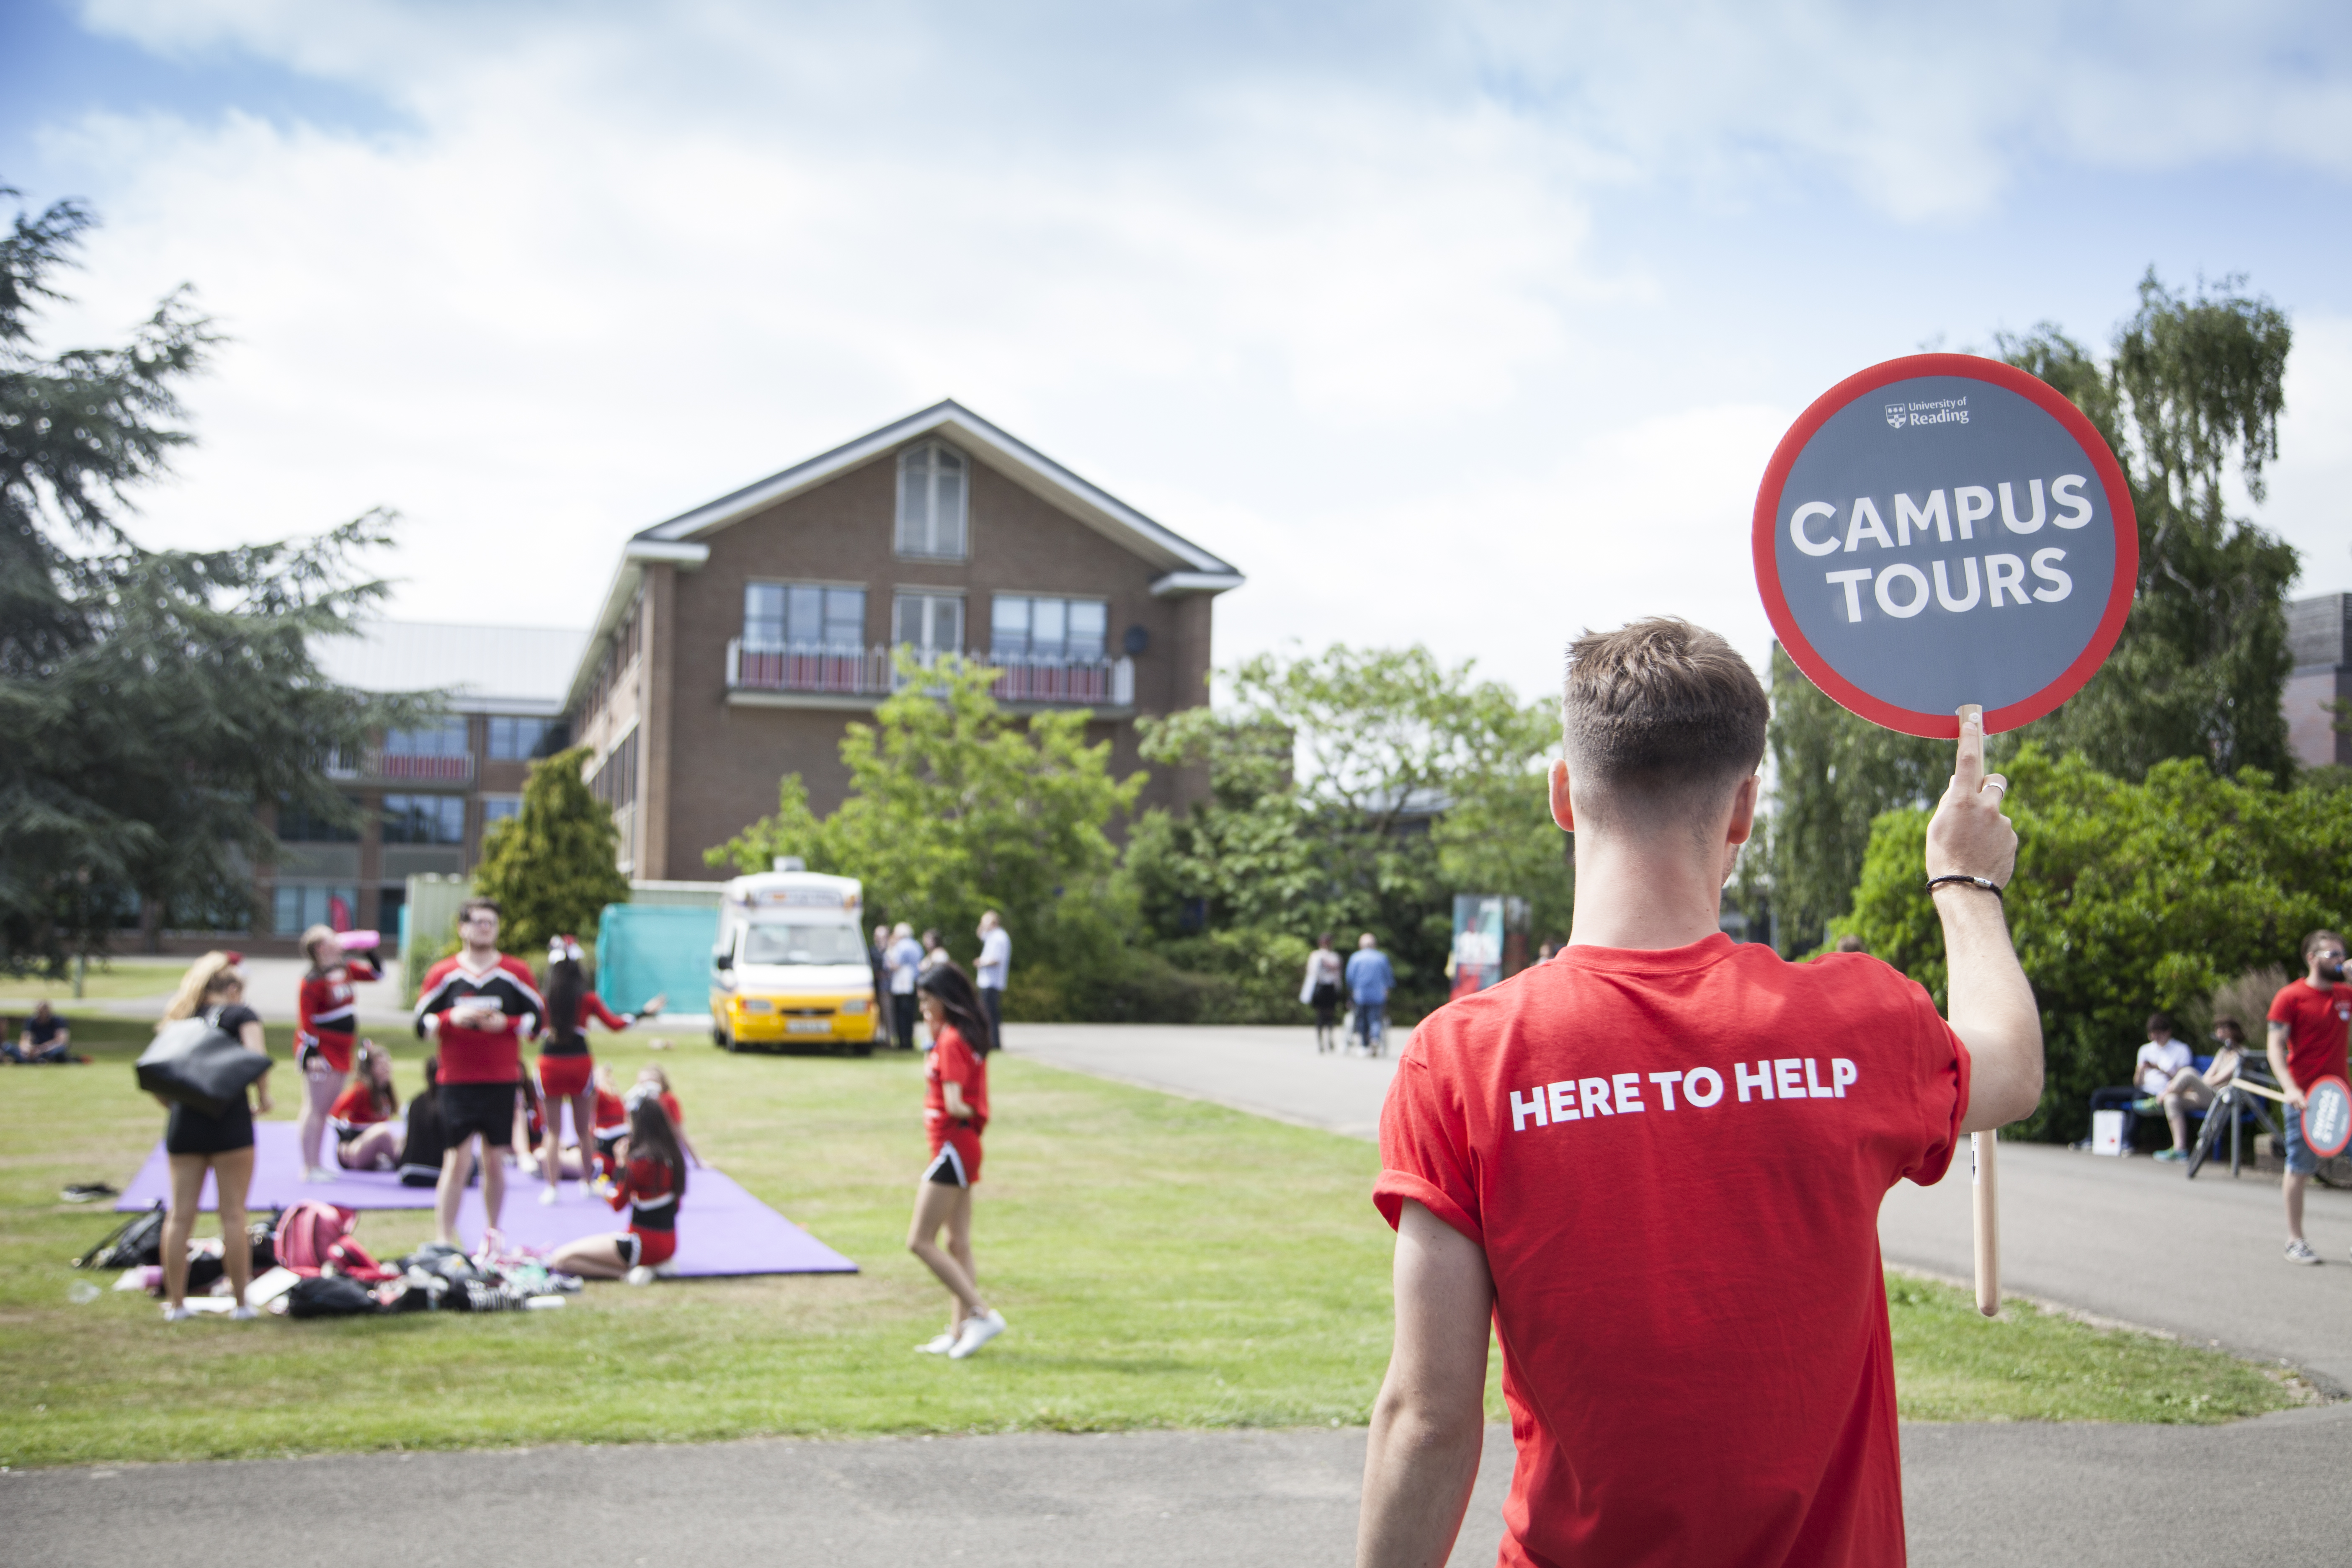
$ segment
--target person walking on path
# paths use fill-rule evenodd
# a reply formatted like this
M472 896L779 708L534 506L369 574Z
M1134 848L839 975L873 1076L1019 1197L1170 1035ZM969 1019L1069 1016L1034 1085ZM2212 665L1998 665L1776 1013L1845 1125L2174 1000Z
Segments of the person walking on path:
M1937 1181L1967 1132L1995 1128L2034 1110L2043 1079L2039 1016L2001 914L2017 837L2000 810L2007 781L1984 773L1979 723L1961 726L1956 771L1927 828L1924 869L1947 943L1950 1023L1924 989L1876 958L1854 953L1790 964L1765 943L1735 944L1719 928L1721 891L1753 826L1769 707L1753 671L1722 638L1676 620L1649 620L1572 644L1563 706L1565 751L1548 779L1553 818L1573 835L1578 897L1568 946L1557 958L1433 1014L1401 1057L1382 1114L1375 1204L1394 1227L1395 1350L1372 1412L1360 1520L1360 1568L1444 1562L1478 1470L1490 1332L1501 1343L1517 1460L1504 1512L1503 1563L1672 1563L1678 1568L1876 1568L1906 1559L1892 1350L1875 1222L1895 1180Z
M928 972L920 980L923 1014L932 1041L925 1061L925 1124L931 1157L919 1180L908 1245L951 1293L949 1329L917 1350L961 1361L1005 1331L1006 1321L978 1293L971 1239L972 1188L981 1176L982 1135L989 1119L985 1058L992 1047L971 985L952 963ZM944 1250L937 1242L943 1228L948 1239Z
M334 1105L350 1081L353 1065L356 1021L355 984L375 981L380 975L372 963L347 954L339 933L322 923L305 931L299 947L312 966L299 984L296 1043L297 1062L304 1076L305 1100L299 1131L304 1183L324 1183L338 1180L338 1173L326 1168L320 1157L322 1142Z
M527 964L497 950L501 918L496 901L477 896L463 902L459 913L460 952L437 963L425 976L414 1016L416 1034L437 1042L437 1100L446 1144L436 1200L436 1236L445 1245L458 1246L456 1213L474 1169L476 1139L481 1145L482 1192L487 1227L498 1227L505 1192L505 1154L511 1147L522 1071L520 1043L537 1033L546 1009Z
M1325 932L1318 936L1316 948L1307 956L1299 1001L1314 1009L1318 1054L1329 1052L1337 1047L1337 1009L1343 975L1342 963L1333 948L1332 933Z
M2352 1033L2352 988L2345 984L2346 942L2339 933L2324 930L2308 933L2300 949L2307 965L2306 975L2284 986L2268 1009L2267 1053L2270 1066L2286 1097L2283 1124L2285 1171L2283 1190L2289 1236L2284 1254L2292 1264L2316 1265L2321 1260L2304 1237L2305 1191L2318 1162L2304 1137L2302 1115L2311 1086L2324 1076L2347 1077L2347 1033Z
M224 1258L235 1303L230 1316L242 1321L257 1316L246 1300L253 1257L247 1229L247 1202L254 1164L253 1108L242 1089L218 1116L191 1107L166 1101L170 1113L164 1140L171 1177L171 1194L159 1252L165 1284L164 1321L176 1323L191 1317L185 1302L189 1265L188 1248L207 1171L214 1178ZM248 1049L268 1058L262 1022L242 1001L244 986L237 953L214 951L197 961L185 973L157 1027L197 1016ZM266 1071L252 1086L263 1115L273 1110Z
M988 910L981 917L977 930L982 943L974 972L977 992L990 1028L990 1049L1002 1048L1002 1019L1003 993L1008 982L1012 942L996 910Z
M1345 968L1345 980L1353 1006L1354 1019L1353 1031L1360 1044L1356 1048L1367 1057L1380 1054L1385 1044L1385 1004L1395 984L1393 971L1387 955L1379 949L1374 934L1366 931L1360 936L1358 952L1349 957Z
M893 1030L898 1049L911 1050L914 1046L914 1026L917 1014L916 984L924 951L915 938L910 923L899 922L896 927L885 956L888 970Z

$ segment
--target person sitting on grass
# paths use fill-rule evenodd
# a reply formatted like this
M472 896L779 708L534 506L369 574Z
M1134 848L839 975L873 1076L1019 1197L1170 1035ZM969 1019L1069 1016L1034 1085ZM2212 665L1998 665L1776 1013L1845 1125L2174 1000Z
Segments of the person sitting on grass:
M356 1051L357 1076L331 1107L329 1124L337 1137L336 1160L342 1170L391 1171L397 1165L403 1131L398 1116L400 1106L389 1055L373 1040L362 1040Z
M642 1085L629 1095L628 1160L617 1183L600 1178L596 1185L614 1209L630 1208L628 1230L582 1237L560 1247L547 1260L550 1269L587 1279L625 1279L633 1285L648 1284L675 1254L677 1210L687 1189L686 1159L658 1093Z
M2231 1016L2215 1020L2214 1037L2219 1047L2207 1069L2200 1074L2191 1064L2177 1070L2159 1099L2172 1135L2172 1147L2157 1154L2159 1161L2185 1161L2188 1157L2187 1112L2190 1110L2207 1110L2214 1104L2218 1092L2235 1079L2242 1063L2245 1041L2242 1025Z
M66 1022L54 1015L48 1000L38 1001L17 1041L12 1045L0 1041L0 1054L8 1061L26 1065L68 1063L74 1060L70 1053L70 1030Z

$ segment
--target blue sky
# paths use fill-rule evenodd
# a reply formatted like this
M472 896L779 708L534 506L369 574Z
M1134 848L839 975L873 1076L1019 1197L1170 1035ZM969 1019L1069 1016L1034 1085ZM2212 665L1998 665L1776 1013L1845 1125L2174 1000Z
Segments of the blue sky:
M1768 635L1747 563L1746 516L1771 445L1805 403L1850 371L1928 343L1962 350L2046 320L2104 344L2149 264L2175 283L2242 271L2296 321L2284 450L2259 518L2305 551L2304 593L2352 589L2351 20L2324 5L301 5L288 0L23 0L0 11L0 176L35 202L84 196L104 218L52 343L113 336L184 280L233 337L192 400L202 445L145 503L144 535L179 543L304 531L383 503L404 514L397 614L571 625L591 613L627 532L950 395L1250 572L1219 613L1221 658L1286 643L1424 641L1533 692L1550 684L1567 636L1661 610L1716 624L1759 658Z

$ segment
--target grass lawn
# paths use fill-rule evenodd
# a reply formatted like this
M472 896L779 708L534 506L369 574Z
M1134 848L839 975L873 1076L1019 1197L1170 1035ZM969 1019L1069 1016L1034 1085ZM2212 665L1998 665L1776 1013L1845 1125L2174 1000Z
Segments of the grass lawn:
M84 1000L117 1000L171 995L189 966L187 962L152 963L125 961L90 967L85 976ZM75 1005L72 979L52 980L0 976L0 1008L16 1018L28 1012L35 1002L47 997L58 1011L70 1012Z
M870 1060L726 1057L691 1036L666 1055L698 1147L739 1181L861 1265L861 1275L593 1286L561 1312L234 1325L215 1319L167 1328L145 1296L112 1293L75 1305L68 1288L94 1279L64 1267L110 1224L107 1214L56 1202L65 1182L127 1179L160 1133L163 1113L129 1081L137 1026L110 1020L90 1068L0 1070L0 1463L5 1466L559 1442L681 1440L755 1435L1362 1423L1386 1363L1390 1236L1366 1200L1377 1157L1370 1145L1000 1057L992 1069L995 1112L975 1233L982 1281L1014 1331L964 1364L909 1353L944 1320L945 1296L902 1247L920 1145L919 1063L888 1053ZM1904 1414L1929 1419L2226 1420L2293 1402L2264 1371L2220 1354L2021 1310L1987 1324L1958 1290L1898 1279L1889 1287ZM360 1239L389 1257L426 1237L429 1215L367 1214ZM650 1054L635 1036L598 1044L625 1081ZM412 1041L398 1049L404 1093L417 1083Z

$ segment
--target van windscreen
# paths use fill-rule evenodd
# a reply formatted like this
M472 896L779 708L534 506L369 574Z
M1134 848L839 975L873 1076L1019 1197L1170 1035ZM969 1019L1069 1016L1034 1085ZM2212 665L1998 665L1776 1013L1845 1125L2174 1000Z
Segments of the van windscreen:
M820 965L866 963L867 954L862 937L855 927L838 924L761 923L750 924L744 931L740 962L746 964Z

